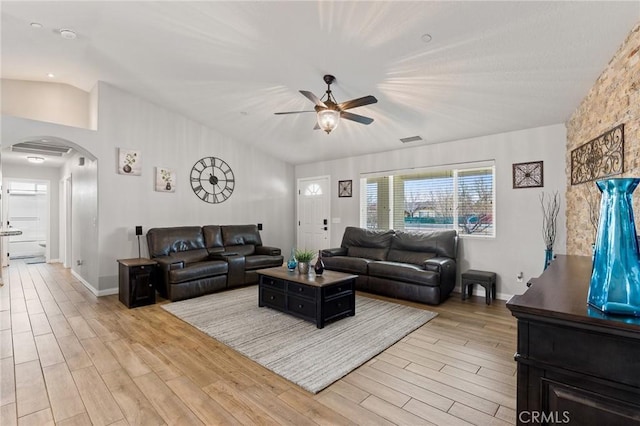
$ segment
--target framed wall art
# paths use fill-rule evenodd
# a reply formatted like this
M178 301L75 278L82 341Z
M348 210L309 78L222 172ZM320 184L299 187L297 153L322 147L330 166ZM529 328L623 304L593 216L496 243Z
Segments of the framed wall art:
M338 183L338 196L341 197L352 197L352 180L340 180Z
M529 188L542 187L544 186L543 177L543 160L534 162L516 163L512 165L513 169L512 171L513 175L513 188Z
M620 174L624 172L624 124L619 125L571 151L571 184L575 185L614 175Z
M141 156L140 151L118 148L118 173L127 175L140 176L142 168L141 165Z
M155 186L155 190L159 192L175 192L175 181L176 177L175 170L167 168L161 167L156 167Z

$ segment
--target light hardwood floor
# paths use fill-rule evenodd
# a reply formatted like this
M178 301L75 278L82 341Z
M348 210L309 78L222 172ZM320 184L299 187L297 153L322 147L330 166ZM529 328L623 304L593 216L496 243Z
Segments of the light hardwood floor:
M40 425L215 424L369 425L390 424L417 425L506 425L515 423L515 320L500 300L487 307L483 298L475 297L462 302L458 293L438 307L400 302L439 313L437 317L342 379L316 395L306 392L172 316L156 305L128 310L119 302L117 296L96 297L59 264L28 265L13 261L11 266L3 269L4 285L0 289L0 425Z

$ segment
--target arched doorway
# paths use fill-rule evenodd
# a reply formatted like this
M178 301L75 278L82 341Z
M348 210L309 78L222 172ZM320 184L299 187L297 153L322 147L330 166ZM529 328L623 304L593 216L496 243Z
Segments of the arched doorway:
M85 262L95 265L97 271L97 252L94 247L88 248L90 244L97 244L97 221L98 217L97 202L98 191L97 172L97 159L93 154L77 143L60 137L46 135L29 137L13 142L2 150L0 161L3 197L5 201L2 205L2 223L7 226L11 200L8 196L7 191L9 182L34 180L40 182L40 188L46 185L48 192L48 218L46 243L46 262L61 262L79 275L87 278ZM3 237L2 252L5 265L7 261L6 254L12 243ZM38 159L38 163L29 162L29 157Z

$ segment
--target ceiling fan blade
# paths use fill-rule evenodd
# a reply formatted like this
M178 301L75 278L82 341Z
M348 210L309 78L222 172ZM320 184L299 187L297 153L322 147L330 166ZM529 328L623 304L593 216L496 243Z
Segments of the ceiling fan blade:
M370 104L377 103L377 99L373 96L369 95L364 97L351 100L341 103L337 106L341 110L345 110Z
M316 95L311 92L302 90L300 90L301 95L302 94L310 100L317 106L324 107L322 108L327 108L326 104L321 101Z
M341 118L357 122L363 124L367 125L372 123L374 120L371 118L359 115L344 111L341 111L341 115L340 113Z
M301 113L316 112L315 110L308 110L304 111L299 111L281 112L277 112L273 114L277 115L292 114L294 114Z

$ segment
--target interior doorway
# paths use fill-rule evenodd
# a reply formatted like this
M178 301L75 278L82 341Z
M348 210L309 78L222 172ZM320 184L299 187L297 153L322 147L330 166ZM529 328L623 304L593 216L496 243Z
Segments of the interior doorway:
M4 225L9 229L13 228L22 231L22 235L10 236L5 247L5 256L8 260L23 259L27 263L44 263L50 256L49 244L50 240L49 218L50 208L50 199L47 181L12 179L5 182L5 201L4 205L5 211L4 216L6 221Z

